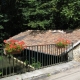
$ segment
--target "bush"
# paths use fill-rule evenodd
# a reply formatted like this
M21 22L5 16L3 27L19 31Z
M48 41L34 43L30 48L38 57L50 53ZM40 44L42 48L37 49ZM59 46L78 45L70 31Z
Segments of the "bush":
M80 9L79 11L80 7L79 4L80 6L80 0L69 0L71 1L67 0L63 0L65 1L58 0L57 5L58 13L56 15L56 17L55 17L58 21L57 20L55 25L57 25L55 26L61 29L73 29L78 27L79 25L80 27L80 15L79 17L80 13ZM58 16L57 17L57 15L58 15Z

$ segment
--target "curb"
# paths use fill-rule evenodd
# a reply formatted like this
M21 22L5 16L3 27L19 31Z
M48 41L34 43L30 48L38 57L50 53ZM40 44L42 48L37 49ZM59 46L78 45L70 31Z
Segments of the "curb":
M64 63L53 66L52 66L45 68L37 70L30 72L28 72L21 74L8 77L2 78L0 80L45 80L43 79L52 75L59 74L57 73L63 72L70 69L75 68L80 66L80 62L73 61L69 61L69 62Z
M41 74L37 76L30 77L22 80L39 80L39 79L42 79L55 74L54 75L64 71L63 72L70 69L75 68L75 67L79 67L80 66L80 62L72 61L66 63L60 64L59 65L56 65L52 67L57 67L58 66L59 67L60 66L61 67L62 66L62 68L58 69L57 68L51 72L48 72L49 73ZM64 65L65 65L65 66ZM64 67L63 67L64 66ZM46 68L47 69L47 68Z

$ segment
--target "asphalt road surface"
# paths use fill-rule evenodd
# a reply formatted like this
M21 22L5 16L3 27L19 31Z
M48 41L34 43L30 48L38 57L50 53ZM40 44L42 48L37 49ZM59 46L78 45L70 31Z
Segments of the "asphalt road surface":
M66 71L64 72L63 72L53 75L48 75L48 77L41 79L38 80L80 80L80 66Z

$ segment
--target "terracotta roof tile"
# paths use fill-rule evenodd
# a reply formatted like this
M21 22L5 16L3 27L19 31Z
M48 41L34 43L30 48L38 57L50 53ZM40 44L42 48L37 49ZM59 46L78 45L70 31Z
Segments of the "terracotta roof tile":
M42 30L43 31L37 30L28 30L24 32L22 32L12 37L13 39L22 40L26 43L27 46L36 45L50 44L54 44L55 43L55 39L56 41L57 39L63 37L61 38L65 38L71 40L71 42L74 42L80 40L80 29L76 29L78 30L68 31L64 31L66 32L59 30L53 30L55 31L51 30L44 31Z

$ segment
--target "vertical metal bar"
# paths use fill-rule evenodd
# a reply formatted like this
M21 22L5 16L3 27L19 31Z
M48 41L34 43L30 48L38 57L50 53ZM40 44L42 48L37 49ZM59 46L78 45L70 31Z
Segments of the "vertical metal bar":
M49 46L49 65L51 65L51 57L50 59L51 53L51 43Z
M36 64L37 60L37 46L33 46L33 56L34 64ZM35 68L36 70L36 65Z
M39 54L39 56L40 54L39 59L42 67L41 59L41 55L42 53L41 48L41 44L39 47L40 52Z
M59 58L60 60L60 53L61 55L60 50L62 48L59 48L58 51L58 63L60 63Z
M58 48L56 46L56 64L57 62L58 52Z
M13 75L14 73L14 65L15 67L14 62L14 57L13 60Z
M26 72L28 68L28 66L27 55L27 46L25 49L25 60L26 66L25 64L26 68Z
M25 65L24 66L25 61L24 63L23 61L23 65L21 68L21 72L26 72L24 71ZM25 57L26 59L26 54L24 53L24 49L22 52L23 56L22 55L23 60L24 61Z
M68 56L67 49L67 45L65 48L66 59L66 63L68 60Z
M48 65L48 44L47 46L47 67Z
M73 51L73 43L71 43L72 49L72 60L74 58Z
M40 54L39 50L39 46L37 46L37 62L39 66L40 61L39 60L39 54ZM40 68L40 67L41 66L37 67Z
M24 59L24 52L22 50L22 56L21 57L23 61ZM24 68L24 64L23 63L21 67ZM17 62L17 64L18 64L18 63ZM21 72L20 71L20 73L21 73Z
M8 62L6 66L5 67L6 71L5 69L6 73L5 75L7 76L7 66L10 66L8 65L9 63L9 59L8 61L9 57L6 56L7 58L6 62Z
M58 57L57 53L58 51L57 50L57 46L56 49L56 64L57 62L57 55Z
M44 45L44 54L45 52L44 56L44 60L43 58L44 62L44 66L46 66L46 54L47 56L46 52L47 54L46 49L46 45Z
M49 54L48 50L49 52L48 48L48 44L47 46L47 67L49 64L49 59L48 58Z
M60 49L59 47L58 54L58 63L60 63L60 56L61 52L60 54Z
M54 58L53 55L54 57L54 53L55 47L54 49L54 44L52 44L52 66L54 63Z
M47 45L45 45L46 47L46 60L45 65L46 67L48 63L48 59L47 56L48 54Z
M38 61L38 47L40 46L37 46L37 63Z
M62 53L61 52L62 50L60 48L60 62L62 62Z
M2 68L1 72L2 78L4 76L3 73L3 53L1 53L2 61ZM0 50L3 50L1 47Z
M33 47L35 46L32 46L31 57L31 63L33 63L33 58L34 60L33 55Z
M67 57L68 60L66 61L69 61L69 56L67 50L69 48L70 44L69 44L66 49Z
M57 50L58 50L57 47L55 48L56 55L55 58L56 60L55 60L57 64L57 56L58 56L58 53L57 53L58 51ZM56 46L56 45L55 45Z
M63 53L63 58L62 62L64 62L65 58L65 54ZM62 52L61 53L64 52L64 48L60 48L62 49Z
M62 57L61 48L59 52L60 54L60 62L63 62L61 61Z
M18 71L17 66L17 58L15 61L16 71L15 69L16 73Z
M48 64L48 46L46 44L46 67Z
M59 49L59 64L61 61L61 56L62 52L61 54L61 49Z
M61 54L61 62L63 62L63 54ZM62 49L61 47L61 52L59 53L62 53Z
M57 48L57 64L59 61L58 62L59 55L59 49L61 48Z
M33 56L35 67L35 69L37 69L36 66L37 61L38 63L37 58L37 53L38 55L37 50L37 45L33 47L33 52L34 50L33 55Z
M43 53L42 56L42 68L43 66L43 61L44 63L43 58ZM41 47L42 53L43 51L43 44Z
M62 62L66 61L65 60L65 54L63 53L63 61ZM62 53L63 51L64 53L64 48L62 48Z
M54 60L55 50L54 44L52 44L52 64L54 64Z
M26 54L29 55L29 62L28 62L30 66L31 60L31 58L30 47L28 47L29 49L29 53Z
M64 63L66 54L64 53L63 59L64 57L63 61ZM62 48L63 50L61 53L65 51L65 48Z
M54 45L52 43L51 48L51 65L54 64L54 57L53 59L54 53Z
M56 48L57 52L57 64L58 62L58 55L59 57L58 52L59 48Z
M49 65L49 54L50 56L49 49L50 49L48 44L48 67Z
M52 43L50 46L50 65L52 65Z
M9 53L9 74L11 74L11 65L12 67L11 62L11 57Z
M56 62L56 46L54 44L54 49L55 47L54 52L54 65Z

